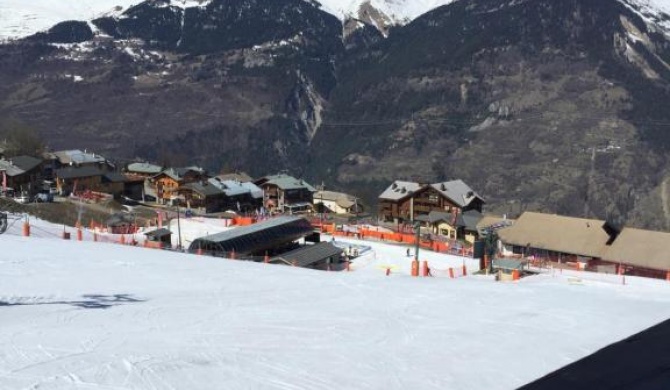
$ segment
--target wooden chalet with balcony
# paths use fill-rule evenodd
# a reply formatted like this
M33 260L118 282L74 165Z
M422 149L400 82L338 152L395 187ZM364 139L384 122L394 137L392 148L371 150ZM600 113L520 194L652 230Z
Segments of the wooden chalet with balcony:
M405 181L394 181L379 197L379 220L386 222L391 222L399 224L413 222L420 216L426 216L435 211L450 213L457 215L470 210L475 210L481 212L484 203L484 199L480 196L461 180L452 181L429 184L423 184Z
M297 179L291 176L284 174L265 176L253 182L264 191L263 206L270 211L283 212L288 212L290 213L311 210L313 203L313 195L317 190L302 179Z
M206 173L202 168L194 167L187 167L183 168L169 168L146 180L149 185L145 185L145 191L155 198L158 203L165 204L172 203L178 196L178 189L183 186L190 183L201 182L207 179Z

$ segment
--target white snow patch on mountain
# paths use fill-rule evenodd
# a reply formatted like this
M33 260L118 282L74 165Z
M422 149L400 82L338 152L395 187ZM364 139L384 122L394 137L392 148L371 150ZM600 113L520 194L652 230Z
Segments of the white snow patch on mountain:
M357 18L361 7L366 3L370 3L371 6L397 23L402 24L406 23L427 12L440 6L452 3L454 0L316 0L321 3L323 10L332 14L343 20L351 17Z
M663 28L667 35L670 31L670 0L618 0L628 5L651 25L655 24Z
M142 1L139 0L20 0L0 0L0 40L13 39L25 37L50 28L58 23L69 20L80 20L84 21L92 19L106 13L125 9Z

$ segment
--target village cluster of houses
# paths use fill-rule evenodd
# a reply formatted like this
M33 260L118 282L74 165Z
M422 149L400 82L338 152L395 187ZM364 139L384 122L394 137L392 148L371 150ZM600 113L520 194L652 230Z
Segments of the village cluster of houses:
M46 191L57 195L84 198L106 197L121 198L163 205L180 206L205 214L210 214L230 211L238 213L255 212L261 210L273 213L297 213L315 210L340 214L351 214L363 212L363 207L358 198L344 193L318 190L304 180L282 173L254 179L243 173L212 175L200 167L166 167L144 162L131 163L123 167L119 167L101 155L84 150L65 150L47 153L43 157L21 156L6 158L0 155L0 174L2 178L1 195L9 197L33 197L37 194Z
M515 221L483 214L485 199L462 180L427 183L396 180L378 196L377 223L394 231L407 233L418 232L437 239L458 240L474 244L493 230L497 231L501 245L496 252L509 257L540 258L556 262L576 264L580 268L601 272L621 273L670 279L670 233L615 227L603 221L527 212ZM41 192L84 198L102 195L109 197L130 199L160 205L180 206L196 211L202 215L231 212L238 213L268 213L297 214L309 212L357 215L366 211L360 199L352 195L315 188L304 180L284 173L254 178L242 173L210 175L200 167L164 167L144 162L138 162L119 167L101 155L83 150L66 150L47 153L43 157L23 156L8 158L0 155L1 196L32 196Z

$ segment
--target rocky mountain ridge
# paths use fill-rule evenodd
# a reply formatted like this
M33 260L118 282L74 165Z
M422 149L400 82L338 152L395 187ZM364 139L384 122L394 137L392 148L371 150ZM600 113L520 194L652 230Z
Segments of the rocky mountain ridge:
M15 118L39 129L54 147L86 147L123 158L141 157L169 163L198 163L213 170L239 168L258 175L282 168L363 195L370 203L393 178L438 180L457 177L465 180L489 200L489 210L514 215L527 209L611 219L646 227L670 229L667 183L670 115L664 107L670 90L670 48L661 12L650 14L642 1L595 0L458 1L434 10L401 27L390 28L387 38L372 24L357 19L348 31L339 19L302 0L213 0L194 7L176 7L162 0L138 5L120 15L103 17L87 22L64 22L44 33L0 46L0 116Z

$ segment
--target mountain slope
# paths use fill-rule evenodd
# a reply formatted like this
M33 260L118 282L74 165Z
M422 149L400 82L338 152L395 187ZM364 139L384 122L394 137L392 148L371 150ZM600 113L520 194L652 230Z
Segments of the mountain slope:
M437 180L461 177L487 198L490 210L514 215L526 209L611 219L652 228L670 228L663 184L668 171L670 113L665 106L670 96L670 44L662 26L664 13L647 13L649 3L612 0L529 0L505 3L491 0L458 1L435 9L404 26L393 27L386 39L371 25L355 23L348 36L339 19L302 0L215 0L192 7L162 0L141 4L117 15L98 18L89 23L67 21L42 34L0 46L0 116L12 117L38 128L53 147L91 148L122 158L144 157L171 164L198 163L212 170L240 168L258 176L282 168L360 194L373 205L379 192L393 179Z
M461 177L484 193L494 211L511 214L530 209L639 222L636 208L663 180L670 140L665 126L670 120L661 104L668 99L668 38L654 30L637 14L618 1L549 1L535 0L505 4L492 1L457 2L424 15L369 50L352 53L339 64L339 84L331 96L326 122L334 125L319 132L314 142L315 159L332 162L316 169L314 175L329 174L345 187L372 188L378 193L391 178L417 176L421 181ZM646 222L665 228L665 221L647 215Z

